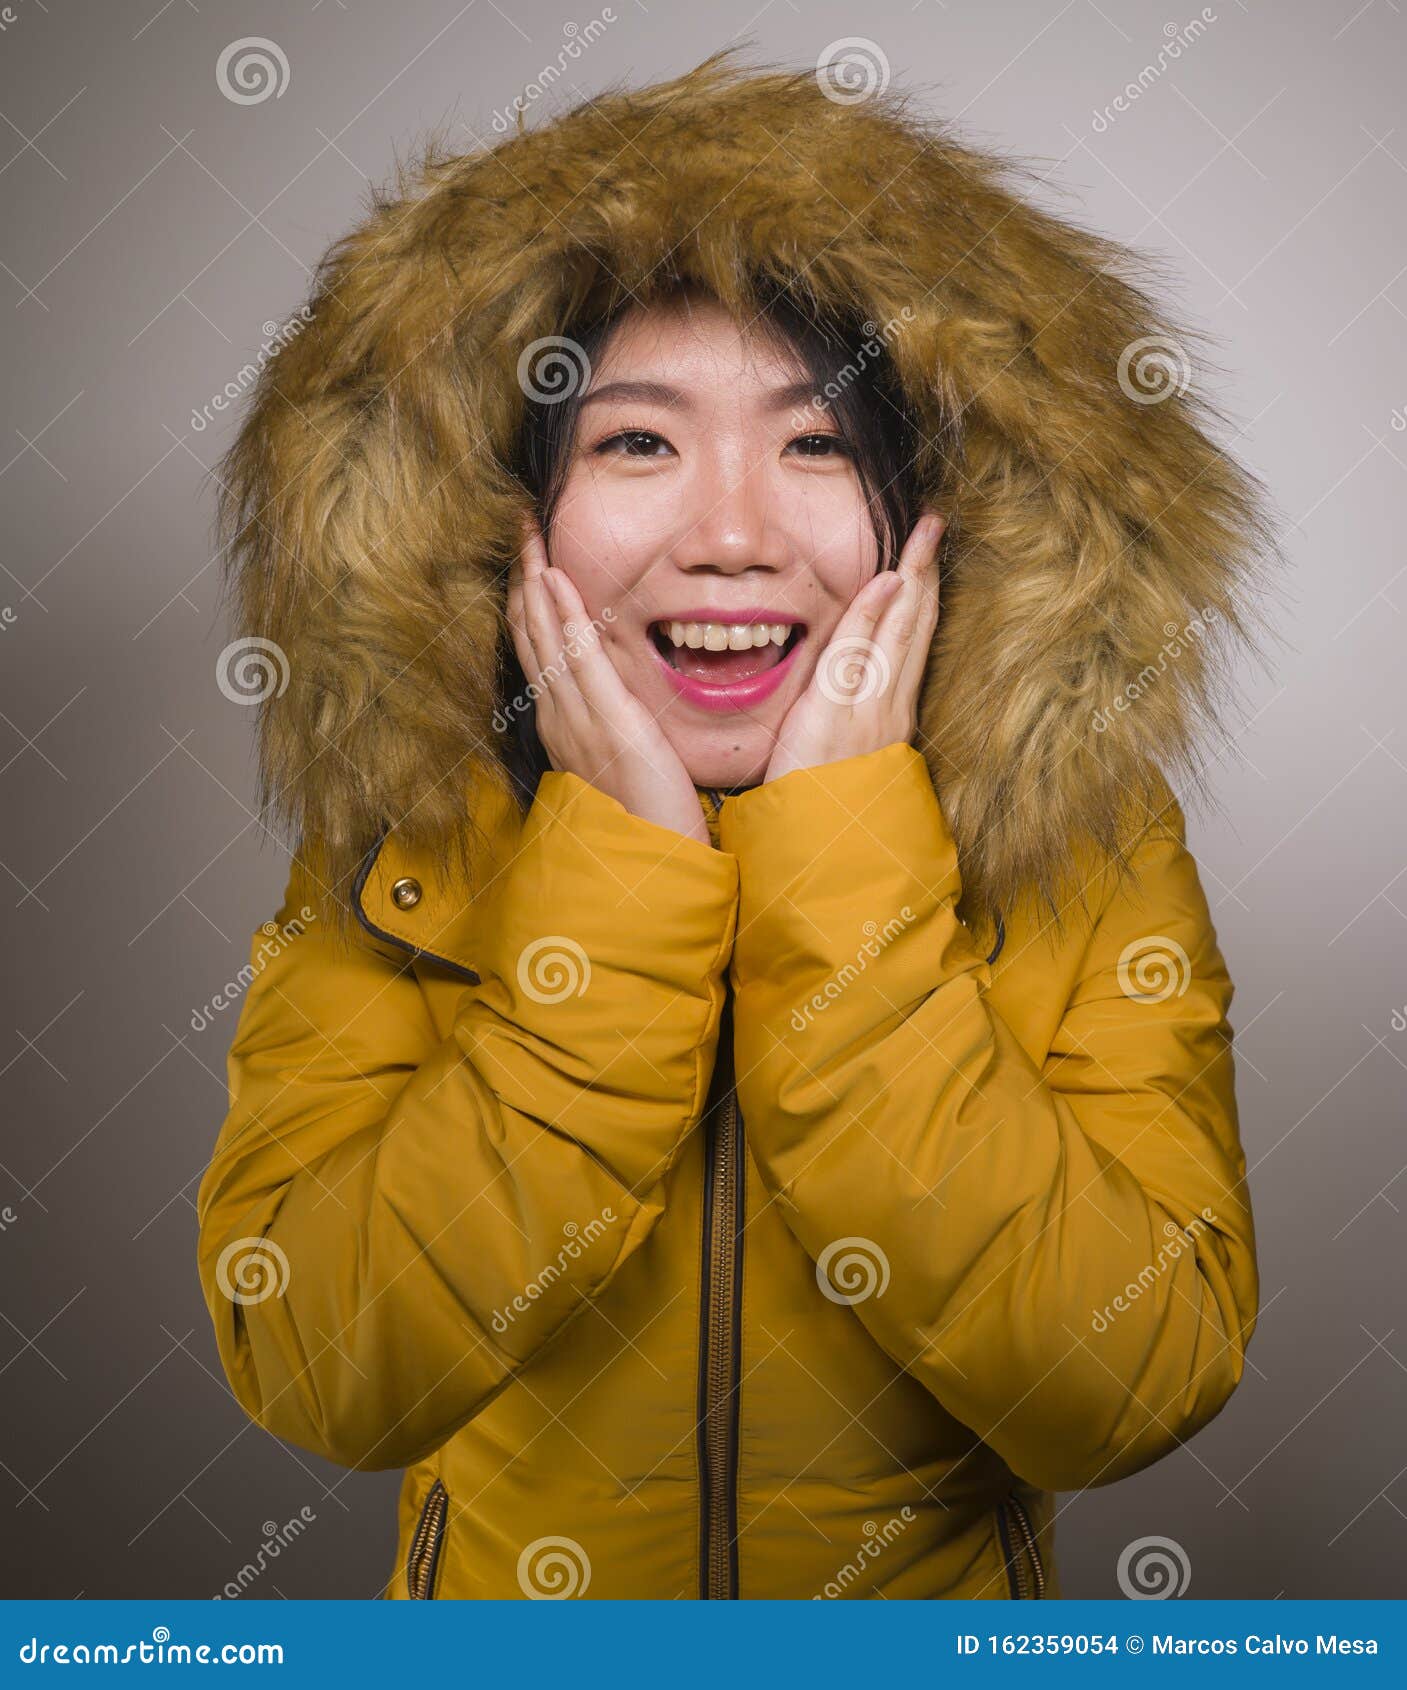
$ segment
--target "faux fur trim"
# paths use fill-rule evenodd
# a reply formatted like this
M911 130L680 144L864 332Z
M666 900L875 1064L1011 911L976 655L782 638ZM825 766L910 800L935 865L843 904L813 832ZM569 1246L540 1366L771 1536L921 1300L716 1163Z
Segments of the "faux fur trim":
M1030 167L972 148L894 89L852 104L827 97L811 71L743 67L730 49L671 82L610 93L467 157L433 141L319 266L306 323L267 363L222 471L221 511L238 632L282 648L288 683L260 706L260 805L321 846L328 875L344 898L360 858L385 828L474 864L473 783L506 776L492 719L507 570L526 494L509 470L522 412L519 354L595 300L649 296L664 276L701 280L746 321L749 274L799 277L819 304L860 311L884 336L924 433L956 429L955 463L921 464L926 495L949 514L942 607L922 697L918 740L958 844L967 917L991 918L1031 893L1056 912L1073 896L1080 847L1121 860L1130 838L1177 788L1205 781L1207 740L1225 732L1232 661L1259 640L1251 599L1275 546L1264 488L1210 437L1214 417L1190 355L1200 336L1169 322L1146 284L1151 262L1032 205ZM1191 384L1150 403L1144 351L1183 361Z

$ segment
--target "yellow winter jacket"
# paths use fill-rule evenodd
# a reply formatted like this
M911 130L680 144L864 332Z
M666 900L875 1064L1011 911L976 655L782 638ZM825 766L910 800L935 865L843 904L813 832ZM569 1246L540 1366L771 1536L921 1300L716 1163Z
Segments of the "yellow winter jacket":
M1152 1462L1213 1417L1238 1381L1256 1304L1256 1270L1234 1102L1228 978L1175 801L1131 853L1132 877L1089 872L1090 916L1065 930L1012 921L992 961L956 916L957 852L921 755L898 744L724 797L701 792L713 847L639 818L572 773L547 772L526 819L500 804L497 865L480 888L452 883L389 834L369 859L357 898L361 937L345 950L319 930L313 870L295 860L274 944L262 928L229 1066L232 1107L199 1194L202 1275L225 1369L244 1408L268 1430L353 1468L406 1468L388 1597L1028 1597L1056 1595L1051 1492L1105 1483Z
M230 1107L199 1193L199 1267L224 1367L242 1407L267 1430L347 1466L406 1470L389 1597L1031 1597L1056 1594L1053 1495L1139 1470L1203 1426L1239 1380L1258 1291L1234 1095L1229 980L1175 800L1193 794L1248 636L1265 525L1259 487L1207 430L1206 386L1137 255L1049 214L1018 192L1019 164L971 149L894 87L829 88L815 69L752 72L724 53L667 84L614 91L459 157L432 147L318 265L312 299L263 367L220 475L237 643L269 672L257 713L262 797L296 847L284 907L254 935L229 1065ZM939 617L912 741L728 794L700 792L712 846L643 821L571 773L549 770L521 803L503 775L504 580L530 500L513 470L535 356L555 357L574 314L695 281L749 323L763 277L829 313L863 314L862 358L885 352L917 426L922 501L947 514Z

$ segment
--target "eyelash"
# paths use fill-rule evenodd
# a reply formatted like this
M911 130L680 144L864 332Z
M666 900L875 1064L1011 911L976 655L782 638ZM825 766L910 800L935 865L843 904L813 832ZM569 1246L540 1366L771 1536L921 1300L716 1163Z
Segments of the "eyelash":
M619 430L604 439L593 449L594 453L609 455L607 449L622 441L645 439L656 441L665 438L649 428L636 427ZM824 432L812 432L794 437L787 445L793 445L800 441L824 440L832 443L840 455L849 455L849 446L841 435ZM619 455L648 457L656 455L652 453L641 454L626 452ZM827 456L831 453L808 453L804 456Z

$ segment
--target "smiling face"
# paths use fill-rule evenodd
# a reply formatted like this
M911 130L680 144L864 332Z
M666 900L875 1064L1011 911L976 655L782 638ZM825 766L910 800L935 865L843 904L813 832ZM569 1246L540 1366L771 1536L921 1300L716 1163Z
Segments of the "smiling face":
M880 546L850 450L826 407L810 403L815 389L800 359L758 332L746 338L721 304L684 298L629 312L619 320L592 370L547 538L550 561L572 579L623 682L656 719L696 785L736 786L761 781L785 714L807 686L826 643L851 600L879 566Z

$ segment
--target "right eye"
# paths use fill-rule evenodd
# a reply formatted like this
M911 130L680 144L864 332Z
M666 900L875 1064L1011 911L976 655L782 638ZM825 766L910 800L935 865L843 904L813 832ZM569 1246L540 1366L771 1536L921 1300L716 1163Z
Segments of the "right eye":
M654 449L662 445L669 453L673 450L663 436L649 429L637 428L620 431L602 440L594 449L595 453L607 455L621 455L629 457L647 457L661 455Z

